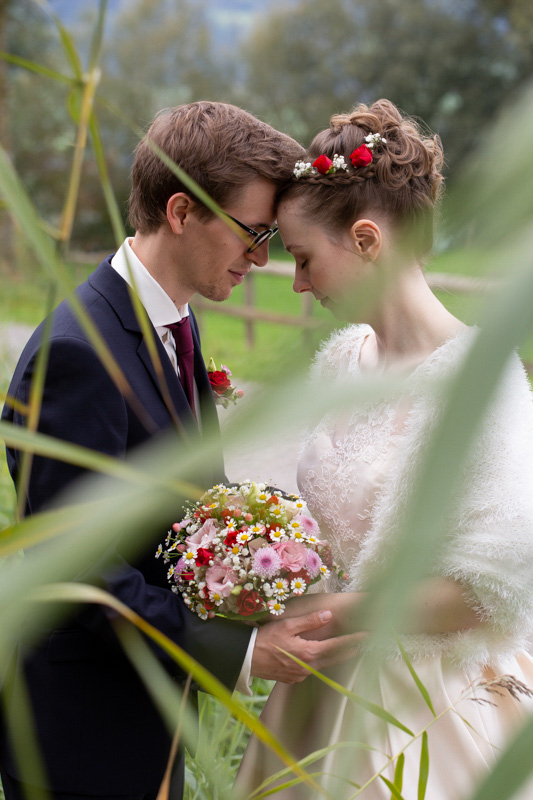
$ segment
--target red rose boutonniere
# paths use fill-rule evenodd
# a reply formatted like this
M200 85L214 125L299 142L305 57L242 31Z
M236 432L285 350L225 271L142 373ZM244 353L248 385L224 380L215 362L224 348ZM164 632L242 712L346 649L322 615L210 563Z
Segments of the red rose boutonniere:
M221 369L217 370L214 360L211 357L207 370L209 379L216 405L221 405L226 409L230 403L235 403L243 396L244 392L233 387L230 380L231 372L225 365L221 365Z

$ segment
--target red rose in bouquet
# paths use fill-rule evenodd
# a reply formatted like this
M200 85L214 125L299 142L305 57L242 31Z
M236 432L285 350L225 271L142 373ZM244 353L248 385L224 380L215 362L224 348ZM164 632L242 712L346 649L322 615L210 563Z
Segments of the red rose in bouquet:
M243 589L240 593L237 599L237 605L240 616L248 616L264 609L264 602L260 595L256 591L252 590Z
M205 548L198 548L196 557L195 561L197 566L204 566L208 564L213 558L213 553L209 550Z

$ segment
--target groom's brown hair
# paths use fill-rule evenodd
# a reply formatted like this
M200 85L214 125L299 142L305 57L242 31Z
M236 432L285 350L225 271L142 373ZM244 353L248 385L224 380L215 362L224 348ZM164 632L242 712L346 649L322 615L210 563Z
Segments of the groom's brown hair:
M233 105L215 102L199 101L158 112L144 138L137 145L132 171L132 185L129 204L130 223L141 234L155 233L165 219L168 199L175 193L185 192L193 197L198 205L197 214L205 220L212 218L212 212L195 197L153 151L148 140L154 143L192 178L222 207L232 202L242 188L255 179L264 178L279 187L289 179L295 163L304 153L303 148L289 136L278 131L247 112Z

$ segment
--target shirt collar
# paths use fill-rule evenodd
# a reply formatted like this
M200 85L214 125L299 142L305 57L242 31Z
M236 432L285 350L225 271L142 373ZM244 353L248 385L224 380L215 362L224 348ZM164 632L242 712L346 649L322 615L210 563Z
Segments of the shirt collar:
M131 248L130 240L126 239L111 260L111 265L131 287L135 289L145 309L150 320L155 328L161 328L169 324L178 322L189 314L188 303L177 308L169 296L142 263Z

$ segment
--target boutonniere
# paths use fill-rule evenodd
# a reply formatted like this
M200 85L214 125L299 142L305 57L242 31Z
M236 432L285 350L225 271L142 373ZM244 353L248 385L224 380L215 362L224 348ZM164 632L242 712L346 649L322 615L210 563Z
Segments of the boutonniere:
M221 369L217 370L214 360L211 357L207 369L208 375L211 387L216 404L227 408L230 403L235 403L243 396L244 392L235 388L230 381L231 372L225 365L221 365Z

